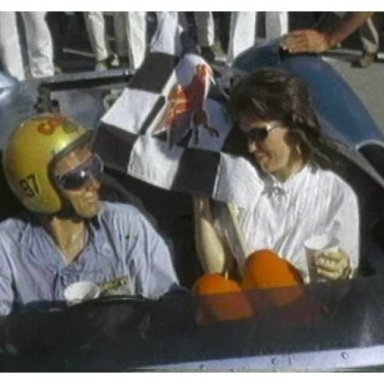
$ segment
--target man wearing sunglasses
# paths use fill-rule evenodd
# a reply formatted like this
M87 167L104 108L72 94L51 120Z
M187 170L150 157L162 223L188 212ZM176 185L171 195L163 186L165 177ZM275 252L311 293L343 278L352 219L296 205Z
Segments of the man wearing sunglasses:
M204 198L195 199L196 236L198 253L207 276L218 273L224 276L237 276L240 285L244 276L257 276L258 271L247 271L250 265L256 266L261 263L250 261L249 255L256 251L267 250L275 252L277 257L286 261L300 273L303 282L310 282L306 257L305 242L315 236L325 235L338 240L340 246L332 251L321 253L314 263L318 280L334 281L350 278L357 270L359 259L359 219L357 197L349 185L336 174L338 156L335 143L323 134L311 102L307 88L297 77L278 69L264 68L248 75L235 84L231 92L231 107L247 140L251 161L239 159L242 164L238 169L250 175L248 190L258 191L250 197L247 206L238 207L231 204L231 211L237 232L228 231L229 222L216 215L214 207L219 204ZM278 285L284 285L276 277L279 272L270 269L271 279ZM285 280L297 281L295 274ZM266 282L266 276L254 278ZM237 181L233 178L228 183ZM261 268L264 272L269 268ZM248 288L253 286L247 282ZM286 271L292 271L290 266Z
M177 287L178 283L169 252L163 240L143 215L131 205L100 201L99 194L103 169L102 160L90 150L90 132L77 123L61 115L37 115L22 124L12 133L3 155L3 166L8 183L15 194L28 211L17 217L8 219L0 224L0 315L9 314L15 306L27 304L31 306L64 299L64 290L73 283L80 281L89 281L98 285L102 293L109 291L152 298L157 298Z

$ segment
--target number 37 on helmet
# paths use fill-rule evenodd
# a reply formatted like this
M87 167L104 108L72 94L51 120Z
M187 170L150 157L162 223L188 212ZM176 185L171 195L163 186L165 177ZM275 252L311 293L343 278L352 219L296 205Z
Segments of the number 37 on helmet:
M74 149L87 143L90 138L90 130L62 115L55 114L46 114L33 117L24 122L13 131L4 150L3 159L4 172L8 183L12 190L24 206L31 211L52 214L57 212L62 208L62 203L58 189L54 183L52 173L55 163Z

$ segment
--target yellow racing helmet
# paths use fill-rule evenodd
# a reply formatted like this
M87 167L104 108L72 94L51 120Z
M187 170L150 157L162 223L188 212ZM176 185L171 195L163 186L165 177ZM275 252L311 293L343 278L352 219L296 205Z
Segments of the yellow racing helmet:
M3 164L5 175L9 185L15 194L26 208L32 211L51 214L58 212L62 207L62 200L52 179L52 168L54 163L77 147L86 143L90 139L89 130L65 116L57 114L41 114L33 117L25 121L12 132L3 154Z

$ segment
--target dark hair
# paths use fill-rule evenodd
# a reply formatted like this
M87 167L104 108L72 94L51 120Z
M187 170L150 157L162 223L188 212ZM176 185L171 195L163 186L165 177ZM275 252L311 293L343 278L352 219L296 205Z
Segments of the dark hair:
M305 158L309 161L325 169L335 167L336 143L323 134L309 95L309 91L303 81L297 77L280 69L272 68L262 68L247 75L235 83L230 92L230 108L236 120L243 113L253 113L261 120L273 120L282 121L291 131L292 135L298 139Z

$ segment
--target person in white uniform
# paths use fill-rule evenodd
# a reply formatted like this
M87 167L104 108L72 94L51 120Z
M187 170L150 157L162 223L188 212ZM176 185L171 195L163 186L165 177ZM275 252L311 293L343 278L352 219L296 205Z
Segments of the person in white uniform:
M257 20L258 12L231 12L228 53L227 54L227 62L230 63L242 52L255 45L255 41L257 28ZM278 38L288 33L289 27L288 12L265 12L265 40L268 41Z
M200 47L201 53L204 58L209 61L213 61L216 57L212 48L215 42L215 27L214 20L212 12L194 12L194 18L196 26L197 40Z
M362 48L362 54L360 58L353 62L353 66L358 67L365 68L369 66L377 59L380 48L381 37L380 36L382 30L383 22L383 14L377 11L372 17L367 19L367 20L359 29L359 37L361 42Z
M146 52L146 12L113 12L113 18L114 32L116 44L116 52L119 58L119 62L120 66L128 66L133 73L139 67L144 60ZM103 12L84 12L85 20L90 40L97 64L96 65L97 70L107 69L111 66L113 59L113 55L110 48L106 30L105 22Z
M334 170L336 162L334 142L322 134L320 125L313 108L307 88L300 79L280 69L264 68L246 76L233 86L231 94L231 106L243 132L247 138L249 151L254 160L250 162L244 158L240 158L242 172L250 172L249 184L256 193L249 197L248 206L231 207L245 251L245 256L262 249L272 250L278 257L287 261L300 273L303 282L309 282L304 242L312 237L324 234L337 239L341 245L336 251L321 254L314 265L320 279L331 281L347 279L355 275L359 264L359 214L357 197L353 190ZM244 276L245 261L236 251L234 240L225 229L226 223L215 218L212 201L206 198L195 198L195 210L197 249L205 273L227 276ZM232 177L226 182L233 183L236 178Z
M110 46L103 12L84 12L84 19L92 49L95 56L96 64L96 71L107 70L111 64L113 60L113 55Z
M53 46L51 34L45 18L47 12L21 12L26 34L26 42L30 75L34 78L46 77L54 75L53 51ZM22 49L16 19L16 12L0 12L0 58L4 71L22 82L26 76L22 58Z

